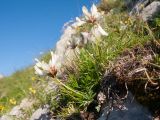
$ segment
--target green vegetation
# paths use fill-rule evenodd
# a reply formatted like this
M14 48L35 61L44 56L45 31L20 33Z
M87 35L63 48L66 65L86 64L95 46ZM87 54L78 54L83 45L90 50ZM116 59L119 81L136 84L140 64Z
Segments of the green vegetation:
M33 68L31 67L21 71L18 71L11 76L5 78L1 80L0 93L1 94L0 105L5 106L5 111L14 106L9 103L9 98L13 98L19 103L21 99L25 96L30 96L30 97L38 99L38 101L33 108L38 108L38 106L48 104L51 106L51 111L57 113L61 117L66 117L71 114L81 111L85 111L90 103L93 102L96 96L97 92L100 88L100 84L104 74L105 74L106 70L112 70L110 68L117 58L121 56L123 52L128 51L138 46L142 46L150 41L158 43L160 42L155 39L159 39L159 33L154 31L155 29L158 30L160 29L158 17L155 22L151 26L151 28L149 28L148 24L144 22L137 18L133 18L128 16L125 12L121 12L114 14L106 15L102 24L103 28L109 33L109 36L105 37L98 38L95 42L87 44L84 48L80 49L80 54L77 53L77 57L74 61L70 64L72 65L64 66L66 71L67 77L65 82L62 81L56 78L49 80L44 77L44 78L35 77ZM53 81L61 88L57 91L53 91L47 94L46 95L45 89L49 81ZM81 27L76 31L79 33L82 31L88 30L91 28L91 24L85 25ZM160 57L156 56L154 63L155 66L160 68ZM45 55L41 57L42 60L49 61L50 56L48 52ZM107 3L107 5L112 5L109 7L117 6L117 4ZM32 85L34 89L28 90ZM101 4L99 8L103 7ZM31 80L34 78L36 81ZM57 97L57 94L61 94ZM28 114L31 114L29 110ZM120 28L125 27L122 29Z
M28 93L28 89L32 84L33 80L32 80L34 75L34 71L32 67L29 67L25 69L20 71L15 72L14 74L8 77L6 77L2 79L1 78L0 94L1 95L0 98L0 104L4 106L5 108L4 110L6 111L12 107L13 107L14 104L10 103L10 99L15 99L17 105L21 100L21 99L25 97Z
M38 80L41 80L35 76L34 72L34 68L31 66L32 67L28 67L22 70L17 71L10 76L4 78L0 80L1 81L0 92L0 106L3 107L3 111L0 110L1 113L6 112L12 108L14 106L19 104L23 98L24 98L28 96L34 97L31 95L31 91L32 93L35 88L36 90L38 86L34 86L36 85ZM50 55L49 53L45 53L45 54L41 56L41 60L49 61ZM29 89L33 87L34 85L33 90L31 90ZM13 104L12 102L13 100Z
M106 22L104 22L104 26L109 33L109 37L102 37L101 39L97 39L96 43L93 43L89 44L83 48L82 48L79 56L71 66L73 67L68 68L68 82L65 84L72 89L72 91L67 89L62 86L61 88L61 92L63 97L63 102L64 100L67 104L68 102L68 108L72 104L78 111L82 110L86 110L89 104L93 101L97 91L99 90L101 80L106 70L111 68L108 68L113 61L123 52L139 45L141 46L152 38L147 34L143 31L146 31L144 23L141 21L140 23L134 19L130 18L130 21L126 24L128 24L128 28L122 31L119 30L120 24L119 22L128 20L128 19L124 13L123 14L119 14L108 16L106 18ZM135 31L134 33L132 27L135 27ZM115 19L119 21L111 21ZM65 115L67 114L65 113L61 113ZM66 107L63 108L66 109Z

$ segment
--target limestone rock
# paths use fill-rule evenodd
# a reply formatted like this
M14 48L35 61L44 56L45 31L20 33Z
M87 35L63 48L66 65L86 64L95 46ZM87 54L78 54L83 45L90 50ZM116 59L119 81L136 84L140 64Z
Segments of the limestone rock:
M20 106L19 105L14 107L13 107L9 114L10 116L14 116L18 118L19 118L23 116L22 113Z
M160 10L160 1L146 0L140 0L135 3L136 2L132 2L132 0L125 0L130 2L127 3L129 4L133 3L135 4L134 7L133 6L129 14L132 15L136 15L141 16L144 21L148 21L153 20L158 14L159 16Z
M16 118L19 119L24 117L25 115L24 110L26 110L30 108L31 108L35 101L31 99L25 98L21 101L20 105L18 105L12 108L10 112L4 115L0 118L0 120L12 120L12 118Z
M46 94L48 94L54 91L57 91L58 89L57 83L56 85L54 81L49 81L46 87L45 86L45 90Z
M25 98L21 101L21 102L19 106L20 106L21 109L25 110L31 108L35 101L31 99Z
M116 101L107 103L108 104L104 107L103 112L99 119L97 120L107 120L105 119L110 120L152 120L152 118L151 114L146 108L141 105L135 100L132 98L134 98L132 94L129 91L129 95L127 99L123 102L117 103ZM113 107L111 111L109 104L113 104L113 106L116 106L114 107ZM121 108L116 108L116 107L120 107ZM115 104L117 105L114 105Z
M49 114L49 105L47 105L43 108L40 108L35 111L32 115L30 119L31 120L52 120L50 115Z
M133 3L134 5L134 7L131 6L132 8L129 14L132 15L136 15L134 14L139 15L140 15L141 11L150 3L150 0L139 0L135 2L130 1L130 3Z
M9 118L9 115L3 115L0 119L1 120L12 120L10 116Z
M138 1L139 0L125 0L125 4L127 8L127 9L131 10L135 5Z
M13 116L17 118L22 118L24 115L23 110L25 110L31 108L34 102L34 101L27 98L24 98L20 104L21 105L18 105L12 108L12 109L9 114L11 116Z
M156 16L160 14L160 1L155 1L153 2L143 9L141 15L143 20L146 21L151 20L156 17Z

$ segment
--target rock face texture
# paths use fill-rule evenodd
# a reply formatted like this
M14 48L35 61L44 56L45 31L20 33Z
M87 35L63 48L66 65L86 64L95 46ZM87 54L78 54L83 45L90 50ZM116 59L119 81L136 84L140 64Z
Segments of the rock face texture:
M3 115L0 119L1 120L12 120L12 118L7 115Z
M160 14L160 1L146 0L140 0L136 2L134 2L130 0L125 0L127 1L127 5L130 6L132 6L134 3L134 6L131 10L129 14L132 15L137 15L141 17L143 17L141 18L145 21L149 21L153 20L156 16Z
M21 109L21 107L20 106L16 106L14 107L13 107L9 114L11 116L17 116L15 117L19 118L23 116Z
M131 10L130 15L138 14L139 15L142 11L150 2L150 0L138 0L135 2L131 1L127 4L131 6Z
M125 0L125 5L126 5L128 10L132 10L133 8L139 0Z
M30 119L31 120L52 120L50 115L49 114L49 106L47 105L45 106L43 107L45 108L40 108L35 111L32 115Z
M155 1L153 2L144 8L142 12L141 11L141 15L144 21L145 20L146 21L151 20L160 14L160 1Z
M21 101L20 105L18 105L14 107L13 107L11 111L5 115L3 115L0 119L1 120L13 120L13 118L20 119L24 117L25 115L24 110L30 109L34 103L36 101L26 98L25 98Z
M151 115L146 108L143 107L134 100L133 101L133 97L131 93L130 94L127 100L122 103L124 104L121 104L121 109L116 109L116 107L113 107L112 110L110 109L108 105L105 107L103 112L101 116L98 120L107 120L105 119L110 120L152 120L152 116ZM114 105L114 102L113 103Z

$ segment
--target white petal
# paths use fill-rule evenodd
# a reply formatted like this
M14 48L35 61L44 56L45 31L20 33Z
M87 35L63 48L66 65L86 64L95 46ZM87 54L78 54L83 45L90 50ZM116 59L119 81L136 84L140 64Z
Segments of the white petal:
M43 61L41 63L38 59L34 59L37 61L36 66L43 69L43 70L47 70L45 71L49 70L49 65Z
M44 75L43 71L36 66L34 66L35 72L35 74L42 76Z
M82 8L83 15L84 14L86 19L89 20L89 19L91 16L91 15L88 11L88 10L84 5Z
M86 22L80 19L75 20L78 22L75 22L79 25L77 26L80 26L86 23Z
M36 57L35 60L36 62L40 62L39 61Z
M79 22L82 20L78 17L76 17L76 21Z
M55 58L54 57L54 54L51 50L50 54L51 52L51 59Z
M107 36L108 36L108 33L104 31L100 25L98 25L98 31L102 34L100 35Z
M91 14L94 18L95 17L99 14L96 6L95 5L94 3L91 8Z
M95 37L97 38L101 36L100 32L99 31L97 26L93 26L91 30L91 34Z
M55 66L58 60L58 55L53 53L52 51L51 54L51 59L49 63L50 66Z
M87 22L81 20L80 18L76 17L76 22L72 24L72 27L76 28L80 26L81 26Z
M42 67L42 63L36 58L35 59L36 63L37 61L36 66L41 67Z
M49 71L50 67L48 64L43 61L42 60L42 64L41 68L46 71Z

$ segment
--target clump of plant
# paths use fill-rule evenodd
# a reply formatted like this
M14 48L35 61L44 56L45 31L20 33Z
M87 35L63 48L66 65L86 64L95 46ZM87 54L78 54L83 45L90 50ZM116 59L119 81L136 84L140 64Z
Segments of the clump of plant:
M131 27L135 26L139 28L144 24L134 24L137 22L135 22L130 26L128 25L126 29L122 30L119 30L118 26L122 25L117 21L109 27L108 22L110 22L111 16L108 16L106 20L107 22L103 25L109 30L109 36L107 37L102 37L101 39L97 39L95 43L92 43L87 45L83 48L80 51L80 53L76 60L72 63L72 67L66 68L68 71L68 75L66 85L70 87L72 89L69 91L63 87L62 92L61 92L67 102L66 103L70 102L71 103L78 108L79 108L79 111L87 110L88 105L96 100L97 91L101 88L100 87L101 80L104 74L106 69L110 69L112 63L121 53L127 49L129 50L138 45L142 45L151 38L151 37L144 32L139 32L139 34L137 34L136 30L134 33L131 28ZM121 15L115 15L114 18L116 17L120 20L125 21L126 18L121 18Z

